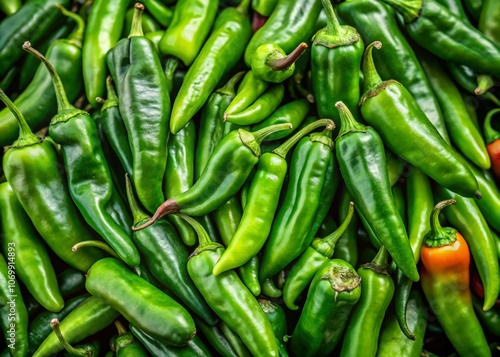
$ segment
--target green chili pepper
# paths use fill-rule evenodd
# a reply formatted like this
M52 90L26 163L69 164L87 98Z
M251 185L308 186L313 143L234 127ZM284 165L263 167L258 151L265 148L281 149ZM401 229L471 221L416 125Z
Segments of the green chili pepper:
M29 330L28 339L29 345L28 354L31 355L36 351L41 344L50 334L52 330L50 326L50 321L55 318L62 320L73 310L90 296L86 294L84 295L78 296L66 301L63 309L57 313L53 313L48 311L43 311L32 320L29 325Z
M146 34L157 31L161 31L162 35L166 32L161 27L159 23L151 16L147 13L142 13L141 17L142 29L147 38ZM131 30L135 9L131 8L126 11L125 17L125 24L122 31L123 35L122 37L127 37Z
M469 273L470 253L467 244L461 234L455 228L442 228L439 222L439 214L443 208L451 204L456 204L454 199L439 202L434 208L430 218L431 230L426 234L421 253L422 264L421 273L422 280L421 285L428 302L448 338L459 355L491 356L487 342L480 324L474 312L469 284ZM455 207L451 207L444 211L446 212ZM466 223L471 224L471 220ZM455 196L462 199L459 195Z
M225 110L224 115L236 114L246 109L258 98L266 91L270 84L266 81L259 79L254 75L253 71L248 71L245 75L241 83L238 88L238 92L236 96L233 95L232 100Z
M500 113L500 108L496 108L489 111L486 116L483 125L483 130L488 152L491 160L492 166L492 170L497 179L500 179L500 131L496 130L492 125L492 121L496 119Z
M207 323L211 325L215 324L216 320L212 313L193 283L189 277L186 266L189 254L172 225L167 221L161 220L145 230L135 231L132 236L133 241L142 254L147 266L155 278L182 300L185 305L199 316ZM127 193L130 207L134 217L133 227L139 224L150 218L140 208L135 198L129 179L127 177Z
M66 357L95 357L99 356L100 350L100 345L99 341L87 343L74 347L69 343L67 341L64 336L63 336L59 326L59 321L56 317L50 321L50 326L54 332L59 341L63 346L66 351L64 355Z
M150 220L142 225L133 229L137 230L145 228L165 215L180 212L196 216L204 215L211 212L237 193L243 184L260 157L260 144L266 136L280 130L289 129L289 124L280 124L251 133L242 129L235 130L228 134L218 143L208 161L202 175L189 190L170 198L161 205ZM217 179L213 180L215 175Z
M499 264L496 253L496 245L494 239L484 218L473 199L465 198L442 187L438 186L435 191L435 195L438 200L449 199L454 199L457 203L443 212L445 216L452 226L459 230L467 242L471 252L485 290L485 298L483 308L487 312L494 304L500 292L500 275Z
M16 277L16 251L15 247L10 246L5 258L0 254L0 299L1 303L0 314L0 324L5 340L7 346L11 356L16 357L26 356L28 348L28 314Z
M350 223L354 212L354 205L350 201L349 208L349 213L339 228L332 232L327 236L323 238L315 238L311 244L297 260L292 267L286 279L283 291L284 301L287 307L292 310L296 310L299 308L295 303L300 294L302 293L312 280L317 272L324 263L329 261L333 255L337 241L343 234Z
M222 321L220 321L219 324L222 332L227 339L238 356L243 357L252 357L252 354L245 345L240 337L234 332L229 328L229 326Z
M244 61L249 68L254 54L255 54L258 47L264 44L273 43L280 47L286 53L291 53L298 43L304 42L308 42L314 33L314 28L313 24L319 15L321 8L321 4L320 0L300 0L294 1L282 0L278 0L275 8L271 15L264 25L253 35L245 51Z
M261 294L261 287L259 278L260 260L259 256L255 256L249 260L246 264L242 265L239 269L239 274L241 279L244 284L250 291L253 295L257 297Z
M364 50L364 44L356 29L347 25L341 26L338 21L330 1L323 0L322 4L327 16L327 26L316 33L311 50L311 65L313 89L320 117L332 118L338 128L340 127L339 114L335 107L335 101L343 101L350 110L358 117L357 107L360 97L359 70Z
M259 298L258 300L259 304L269 320L273 329L275 336L278 341L283 341L284 336L287 332L287 326L286 315L284 309L279 305L269 300Z
M480 167L487 170L491 165L487 150L481 133L478 128L471 119L461 95L451 79L443 70L440 66L439 63L429 56L420 56L420 61L427 75L437 97L446 119L447 128L452 140L464 155Z
M129 357L127 356L135 357L133 356L142 357L147 357L148 354L143 346L135 338L132 332L126 330L119 320L115 320L114 322L118 332L118 336L116 338L113 343L114 350L117 357Z
M176 346L183 346L194 337L196 332L194 322L189 314L184 308L163 292L128 270L124 265L114 258L104 258L95 263L87 273L86 288L91 294L103 300L119 312L129 321L153 337L164 343Z
M2 247L5 256L9 256L9 252L15 251L15 258L17 265L16 273L27 288L31 295L46 309L53 312L59 311L64 307L64 302L59 290L55 272L46 249L38 235L30 220L9 184L7 182L0 184L0 220L2 224Z
M401 84L393 80L382 81L375 68L372 56L373 47L380 49L382 45L380 42L374 42L368 46L364 56L363 71L365 76L364 85L365 91L360 102L363 118L379 132L386 146L399 156L432 178L440 184L462 195L469 197L481 197L476 180L464 161L444 140L428 120L411 95Z
M330 120L324 120L313 123L296 134L272 153L266 153L260 158L258 167L251 184L249 194L248 202L246 202L244 213L239 226L221 259L217 263L213 272L216 276L227 270L241 266L246 263L260 251L268 236L272 226L272 220L278 206L279 196L287 170L286 154L304 135L321 126L334 126Z
M273 12L276 7L278 0L252 0L252 9L256 12L262 16L267 17L269 17Z
M217 325L213 326L209 326L201 321L196 320L196 323L203 336L210 344L221 356L226 357L236 357L238 356L229 342L221 330Z
M50 141L43 141L32 133L23 116L6 95L0 89L0 98L13 113L19 124L20 137L6 153L3 160L3 167L8 181L36 229L49 246L60 258L71 266L85 272L96 260L103 256L102 252L92 249L82 250L77 253L71 252L71 247L80 241L92 239L92 235L85 224L72 200L60 170L55 147Z
M360 217L365 219L371 229L380 242L385 246L400 269L413 281L418 281L418 274L405 228L401 218L398 213L393 199L385 166L385 157L382 140L375 130L357 123L343 103L339 101L336 105L339 111L342 124L339 135L336 140L336 153L342 176Z
M129 38L120 40L107 54L107 62L117 90L119 99L119 109L126 127L133 160L133 171L131 176L139 199L146 209L152 211L164 200L162 186L167 159L167 155L168 121L170 110L170 100L167 88L167 83L159 57L153 43L144 37L141 28L141 14L144 8L139 2L135 7L135 20Z
M300 141L294 151L290 166L289 180L283 203L277 213L272 225L270 234L266 242L260 269L260 280L264 281L276 274L306 249L311 242L316 231L311 232L311 226L315 224L316 230L324 219L316 219L317 212L322 210L322 196L330 178L328 174L332 175L332 165L336 166L333 152L334 144L331 138L333 126L328 127L321 133L314 133ZM330 200L325 197L325 201Z
M88 113L76 108L69 103L62 82L52 65L47 61L43 55L31 47L30 43L26 42L23 46L24 49L40 59L46 66L53 80L58 104L58 114L52 118L49 128L49 132L52 139L61 145L67 174L70 193L77 206L87 222L105 239L125 262L131 266L138 266L140 259L139 254L126 231L120 227L110 215L110 202L113 198L114 188L107 163L103 153L95 123Z
M259 130L265 127L277 124L289 123L292 127L291 129L277 132L268 136L264 139L264 142L282 139L290 135L297 130L306 118L310 108L309 102L305 99L299 99L280 106L266 119L252 127L253 131Z
M484 311L481 304L480 300L474 296L472 299L475 312L482 324L486 329L488 331L493 335L500 338L500 308L494 307L488 311Z
M195 2L188 0L179 0L176 5L171 24L168 27L160 41L159 50L161 55L165 55L174 56L180 59L186 66L190 66L196 58L202 47L213 23L216 16L218 4L218 0L200 1Z
M344 260L353 266L357 266L358 260L358 248L357 235L359 218L356 212L354 210L350 222L337 242L334 249L333 258ZM346 188L344 186L340 191L340 197L338 209L339 215L339 221L344 221L350 212L350 203L352 200Z
M463 0L464 3L468 11L472 16L474 19L479 20L484 1L485 0Z
M196 114L206 101L210 94L222 77L234 67L242 55L245 47L250 37L251 28L248 13L249 0L243 0L237 8L225 8L218 17L214 25L213 30L196 59L189 69L173 105L170 123L170 131L175 134Z
M375 59L376 65L382 78L392 78L403 84L412 95L424 113L445 140L449 142L443 117L439 105L427 78L419 62L406 38L399 28L393 8L378 1L366 0L348 0L337 7L339 16L350 25L356 28L363 38L365 43L371 43L375 41L381 41L384 45L384 50L376 52ZM363 14L363 16L356 15Z
M120 314L108 305L108 304L96 297L89 297L72 310L61 322L59 326L62 334L68 343L77 343L109 326ZM59 340L54 331L47 337L33 355L33 357L42 357L51 356L64 349L63 345Z
M3 90L9 90L12 84L16 78L18 74L18 73L22 73L19 67L12 67L0 82L0 88L3 88ZM18 87L21 87L20 83L19 85L18 83Z
M215 264L221 256L224 250L222 246L212 242L200 224L189 216L178 214L193 226L198 235L200 245L191 256L188 262L188 271L191 278L204 297L208 304L227 325L233 331L239 336L253 355L278 356L278 352L275 337L270 323L256 300L240 280L234 271L228 271L218 276L213 276L212 271Z
M261 122L273 113L282 101L284 96L284 87L282 84L278 84L271 87L251 105L243 111L233 114L229 114L225 113L224 120L241 125L252 125Z
M347 324L351 311L358 301L364 297L365 291L361 295L363 281L352 266L345 261L333 259L325 262L316 273L309 289L305 305L290 341L290 350L294 356L310 356L329 355L340 341ZM359 335L365 339L367 335Z
M156 49L158 49L160 41L164 33L164 31L162 30L156 30L158 31L149 32L145 32L145 37L149 39L150 41L154 43Z
M68 99L71 101L75 100L81 89L81 44L85 26L82 20L75 14L68 11L64 14L78 22L78 28L70 35L68 39L61 39L52 43L46 53L46 57L53 63L68 91ZM17 97L14 103L25 116L30 126L33 130L38 130L46 126L49 122L51 117L56 114L56 98L51 79L44 66L40 63L33 79L26 89ZM15 117L8 108L4 108L0 113L0 146L4 146L12 144L17 138L19 134L18 124Z
M381 0L395 8L404 18L406 30L412 39L422 46L442 59L463 64L478 72L496 75L500 76L500 48L479 31L455 15L445 7L436 2L419 0Z
M497 252L500 261L500 237L492 230L490 230L491 233L494 238L496 244Z
M228 246L230 243L237 228L240 223L243 214L242 209L241 203L239 197L235 195L216 209L213 214L214 220L217 226L223 245Z
M159 0L143 0L144 5L148 11L154 18L160 24L165 28L169 27L172 21L174 15L172 10L166 6Z
M10 16L14 14L19 11L23 4L21 0L9 0L7 1L1 1L0 4L0 10L6 14L4 15Z
M382 246L371 263L363 264L357 271L361 280L361 289L362 293L359 301L354 308L351 315L350 322L345 333L340 356L375 356L377 351L378 340L384 316L394 294L394 283L388 272L388 251Z
M377 353L377 357L390 356L421 357L421 354L424 342L424 337L427 325L427 313L421 295L417 291L413 291L406 307L406 316L408 317L409 327L414 333L416 337L415 341L410 339L402 332L395 314L390 314L384 323L379 339Z

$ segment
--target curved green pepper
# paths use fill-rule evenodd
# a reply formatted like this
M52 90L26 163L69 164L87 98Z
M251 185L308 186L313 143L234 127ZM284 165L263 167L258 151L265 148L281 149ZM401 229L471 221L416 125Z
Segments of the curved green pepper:
M224 116L231 114L239 113L247 108L259 97L266 91L270 84L269 82L259 79L254 75L253 71L248 71L245 75L240 85L239 84L237 95L233 96L232 100L225 110Z
M267 17L269 17L272 13L275 8L278 1L279 0L252 0L252 9L256 12L262 16Z
M284 309L279 305L269 300L260 298L258 300L259 304L269 320L273 329L275 335L278 341L283 341L284 336L287 332L287 326L286 315Z
M200 321L196 320L197 327L198 327L202 334L202 335L219 354L224 357L238 357L238 356L229 342L221 330L217 325L213 326L209 326L204 323Z
M344 260L356 268L358 261L358 248L357 235L359 218L356 212L354 211L350 222L337 242L335 248L332 258ZM342 187L340 191L340 196L338 209L339 215L339 221L344 221L350 212L350 203L352 200L346 188Z
M68 342L62 334L61 330L59 326L59 321L57 318L53 318L50 323L50 326L54 332L59 341L63 346L66 351L64 354L65 357L98 357L100 352L100 345L99 341L96 341L79 345L74 347Z
M330 354L340 341L348 322L351 311L366 292L362 289L363 283L362 279L350 264L341 260L334 259L324 262L316 273L309 289L306 301L299 320L294 330L290 343L290 351L293 356L325 356Z
M474 296L472 300L475 312L484 327L493 335L500 338L500 308L494 307L488 311L484 311L481 304L480 300Z
M118 335L113 343L114 349L117 357L147 357L148 355L145 349L140 342L137 341L131 331L127 332L126 330L119 320L115 320L115 325L118 331Z

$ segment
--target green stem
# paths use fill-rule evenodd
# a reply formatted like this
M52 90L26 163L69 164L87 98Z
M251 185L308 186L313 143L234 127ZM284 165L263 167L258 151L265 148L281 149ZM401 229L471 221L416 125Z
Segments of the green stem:
M245 15L248 15L249 9L251 2L251 0L242 0L236 9L239 12Z
M194 230L195 230L198 236L199 242L199 248L202 248L209 245L213 244L213 242L204 228L198 221L191 217L185 214L179 213L174 214L178 216L183 219L192 226Z
M59 319L55 318L50 321L50 326L53 330L55 334L67 352L73 356L84 357L88 357L87 351L79 349L76 349L69 344L62 334L62 333L59 326Z
M478 87L474 89L474 91L476 95L481 95L485 94L488 90L494 86L494 81L492 77L493 76L481 74L477 78Z
M101 241L93 240L86 240L88 241L83 241L76 244L72 247L72 251L75 252L79 249L83 247L92 247L99 248L103 250L112 256L117 259L121 259L115 251L106 243Z
M389 256L389 254L387 250L384 246L381 246L381 247L376 255L372 261L372 265L373 264L379 267L384 270L386 270L389 266L388 262Z
M55 91L58 105L58 113L66 110L76 109L68 100L63 84L59 76L54 68L50 62L39 52L31 46L30 42L26 41L23 45L22 48L36 57L45 65L54 82Z
M272 56L272 52L268 55L268 59L266 59L265 64L270 67L273 71L277 71L284 70L288 68L304 53L308 46L305 42L302 42L288 55L284 57L280 58L269 59L270 56Z
M500 113L500 108L496 108L489 111L486 116L485 119L483 126L484 135L485 137L485 141L487 145L492 143L496 140L500 139L500 132L494 129L491 124L492 119L495 115Z
M102 106L101 111L103 111L110 107L114 107L118 106L118 99L113 83L112 77L108 76L106 80L107 95L107 99L103 104L103 108ZM100 103L97 97L96 100L99 104Z
M363 125L357 122L347 107L343 102L339 101L335 105L340 115L341 127L339 132L338 137L340 137L350 132L366 132L367 128Z
M131 28L128 38L135 37L133 36L143 37L144 35L142 25L142 14L144 10L144 5L140 3L136 3L134 7L134 12L132 21Z
M42 140L33 133L25 119L23 115L15 105L5 93L0 88L0 99L7 107L12 113L16 119L18 123L19 129L19 136L17 140L13 143L12 147L23 147L31 145L40 143Z
M127 333L127 331L123 325L119 320L115 320L114 323L117 330L119 336L123 335Z
M336 127L333 121L329 119L321 119L317 120L303 128L282 144L277 148L272 151L275 154L285 159L288 152L292 147L306 135L312 131L320 127L325 126L328 130L332 130Z
M224 94L233 97L235 97L236 93L236 85L241 79L245 73L244 71L237 73L229 79L227 83L221 88L215 91L218 93Z
M500 106L500 100L494 95L490 92L487 92L483 94L482 97L491 101L498 106Z
M77 24L77 28L73 32L68 38L69 42L73 43L76 46L80 48L82 47L82 43L85 31L85 23L83 19L77 14L66 9L60 4L56 4L56 5L62 13L65 16L69 17L74 20Z
M285 124L277 124L266 127L259 130L251 133L253 136L256 143L260 145L265 138L266 137L276 132L284 130L288 130L292 128L292 125L288 123L283 123Z
M381 78L376 69L373 59L372 51L374 47L378 49L382 48L382 44L380 41L376 41L367 46L364 55L363 60L363 64L362 68L364 77L364 91L366 92L375 88L381 83L383 82Z
M402 15L404 19L407 24L414 22L420 15L421 9L423 5L423 0L380 0L395 8L397 12L398 12Z
M432 211L430 219L430 231L426 235L424 239L424 244L429 247L438 247L453 244L456 240L456 230L451 228L443 228L439 221L439 214L443 208L452 204L456 204L455 200L450 199L442 201L435 205Z
M322 0L322 5L327 17L327 35L332 36L339 36L343 31L343 30L335 14L335 12L332 5L331 0Z
M134 227L141 222L145 221L150 219L150 216L143 212L138 203L135 197L135 196L130 178L129 177L127 173L126 176L126 188L127 196L130 208L134 218L133 225Z

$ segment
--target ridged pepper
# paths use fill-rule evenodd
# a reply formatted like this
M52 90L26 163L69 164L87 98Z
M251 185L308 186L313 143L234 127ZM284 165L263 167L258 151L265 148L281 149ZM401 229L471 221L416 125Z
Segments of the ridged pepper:
M250 37L251 27L248 15L249 0L243 0L237 8L225 8L215 22L212 33L207 39L195 61L190 67L174 102L170 122L170 131L175 134L196 114L206 101L223 76L231 70L238 62Z
M58 113L52 118L49 128L49 133L51 137L61 148L67 175L70 194L88 224L102 236L129 266L138 266L140 259L139 254L127 232L113 219L109 211L113 209L113 197L117 195L111 177L110 170L106 161L95 122L89 114L71 105L68 100L61 80L54 68L45 58L42 54L32 48L29 42L23 44L24 49L39 58L46 66L53 80L58 106Z
M460 356L492 356L481 326L474 312L469 284L469 271L470 255L468 246L462 235L456 230L452 228L442 228L439 222L439 214L443 208L451 204L456 204L453 199L439 202L434 208L430 219L431 229L425 238L421 253L422 265L421 271L422 287L427 300L447 336Z
M360 102L362 115L366 122L379 132L386 146L393 152L432 178L440 184L462 195L469 197L481 197L477 183L472 173L464 161L439 134L438 132L428 120L411 95L400 83L394 80L382 81L375 67L372 56L373 47L380 49L383 45L379 42L374 42L368 46L365 53L363 65L364 81L364 93Z
M492 170L495 175L497 179L500 179L500 131L496 130L492 125L492 122L495 120L500 123L496 118L500 118L500 108L496 108L498 109L493 109L487 113L483 124L483 128L485 140L487 148L491 161Z
M397 210L393 199L385 164L385 155L381 138L373 128L364 126L356 121L342 102L337 102L336 107L340 111L341 129L335 143L337 157L342 176L360 217L364 218L381 244L385 246L397 265L407 277L414 281L418 281L419 277L404 224Z

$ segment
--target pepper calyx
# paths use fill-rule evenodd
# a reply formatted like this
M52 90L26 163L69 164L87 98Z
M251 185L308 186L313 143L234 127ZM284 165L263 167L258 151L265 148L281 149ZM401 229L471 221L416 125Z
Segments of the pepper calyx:
M420 16L422 11L424 0L380 0L383 2L393 7L398 12L402 15L406 24L410 24L417 20Z
M328 267L328 271L322 276L320 280L326 280L329 282L332 289L333 290L338 293L345 291L351 291L358 287L361 281L361 277L346 266L333 264Z
M367 99L377 96L380 92L384 90L392 84L395 84L401 86L403 85L399 82L395 80L388 80L383 82L382 82L376 86L376 87L369 90L362 95L359 104L359 106L361 106L365 103Z
M442 201L435 205L431 214L430 220L430 224L431 230L425 235L424 240L424 244L428 247L434 248L453 244L456 240L457 230L453 228L449 227L443 228L439 221L439 215L442 209L447 206L452 204L456 204L455 200L450 199Z

